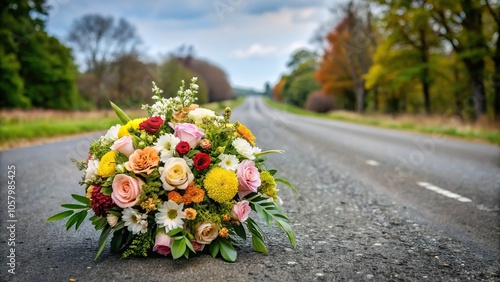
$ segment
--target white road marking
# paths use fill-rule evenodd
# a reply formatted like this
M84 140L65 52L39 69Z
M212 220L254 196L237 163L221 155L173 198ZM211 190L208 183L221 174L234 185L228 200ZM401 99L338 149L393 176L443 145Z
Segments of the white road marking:
M424 182L417 182L418 185L442 195L450 198L455 199L461 202L471 202L473 201L469 199L460 195L447 190L441 188L434 185L430 183Z
M374 160L368 160L367 159L366 164L374 166L379 166L380 164L380 163Z

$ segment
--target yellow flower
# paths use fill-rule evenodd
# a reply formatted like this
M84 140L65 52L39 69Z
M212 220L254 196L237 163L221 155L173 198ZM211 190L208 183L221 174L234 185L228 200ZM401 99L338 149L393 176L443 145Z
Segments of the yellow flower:
M238 123L237 131L239 135L249 142L253 147L255 144L255 142L254 142L256 138L248 128L244 125L240 123Z
M118 132L118 138L120 138L124 136L130 135L130 130L133 129L137 130L139 128L139 124L146 120L148 118L137 118L139 119L135 119L131 120L124 125L120 127L119 131Z
M258 189L263 193L270 197L271 197L276 200L277 198L277 185L273 176L267 171L263 171L260 173L261 185Z
M89 199L91 199L91 195L95 186L91 185L87 188L86 195L86 197Z
M116 168L116 159L115 161L116 156L116 152L114 151L110 151L104 155L101 159L99 163L98 172L99 175L105 178L110 176L115 172Z
M208 197L209 197L217 202L221 203L229 201L237 194L238 190L238 182L235 172L227 170L220 167L214 167L208 172L204 181L204 187L207 191Z

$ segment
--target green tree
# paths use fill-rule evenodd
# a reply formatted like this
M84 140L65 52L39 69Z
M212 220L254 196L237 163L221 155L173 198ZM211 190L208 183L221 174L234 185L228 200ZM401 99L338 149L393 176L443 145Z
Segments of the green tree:
M75 85L76 79L76 70L69 49L63 45L55 38L48 35L45 31L45 20L48 14L48 9L44 0L7 0L0 3L0 51L6 56L2 58L2 67L9 70L0 74L2 81L11 81L11 85L17 85L1 95L11 96L7 101L15 101L1 106L10 107L25 107L29 105L36 107L63 109L73 109L77 106L79 98Z
M287 65L291 70L291 72L286 78L282 91L282 96L284 101L303 108L308 95L312 92L319 89L322 86L314 79L314 74L317 68L317 56L314 52L304 49L300 49L292 54L290 60Z
M426 4L427 0L415 0L411 1L403 0L378 0L379 5L383 8L381 19L382 26L385 31L387 44L380 48L388 48L387 52L397 49L401 52L405 53L406 58L393 57L399 60L402 59L407 61L405 65L401 65L402 68L400 74L410 79L413 78L417 79L421 85L425 112L428 114L431 112L431 94L430 92L433 81L433 68L431 60L432 50L440 50L441 39L436 36L432 28L430 20L430 7Z
M165 61L160 67L160 80L158 83L158 87L164 91L164 97L172 97L176 95L179 88L181 84L181 80L185 81L186 85L189 85L192 77L197 76L198 78L199 91L197 96L198 98L197 103L202 104L208 102L208 89L205 82L202 77L198 76L197 74L183 66L182 62L179 62L178 58L172 56Z

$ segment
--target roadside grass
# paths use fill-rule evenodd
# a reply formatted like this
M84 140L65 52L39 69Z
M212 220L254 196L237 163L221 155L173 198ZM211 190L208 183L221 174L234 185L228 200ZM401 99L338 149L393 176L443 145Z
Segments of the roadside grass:
M379 127L401 130L453 137L470 140L481 141L490 143L500 145L500 128L490 123L484 121L480 121L475 124L463 124L460 120L441 116L407 115L394 116L379 114L367 114L361 115L356 113L345 111L335 111L328 113L318 113L309 111L290 105L273 101L269 98L265 98L265 102L269 105L277 109L296 114L329 119Z
M21 145L27 145L39 141L49 139L55 137L61 137L90 132L103 131L120 122L113 110L81 112L73 112L50 110L32 110L28 111L16 110L2 110L0 113L0 150L17 147ZM244 98L237 98L239 99L210 103L202 106L208 108L220 113L228 106L234 108L243 102ZM132 118L144 117L148 113L143 110L123 110Z

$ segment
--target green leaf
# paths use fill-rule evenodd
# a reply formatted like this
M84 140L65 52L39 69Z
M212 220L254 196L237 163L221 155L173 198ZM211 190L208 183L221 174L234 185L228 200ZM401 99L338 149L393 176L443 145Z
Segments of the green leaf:
M106 186L104 187L102 187L100 191L103 195L107 196L111 196L112 192L112 187Z
M79 202L84 204L88 206L90 205L90 199L87 198L87 197L75 194L70 195L76 200Z
M63 204L60 206L68 209L86 209L87 207L87 206L75 204Z
M69 230L73 225L77 223L78 219L79 213L76 213L70 217L66 223L66 230Z
M75 226L75 229L76 231L83 222L87 216L88 213L87 210L84 210L78 213L79 215L77 222Z
M191 242L190 241L186 239L185 242L188 248L194 253L196 253L196 252Z
M214 240L213 240L209 246L209 251L212 257L215 258L219 252L220 250L220 244L218 239Z
M55 221L63 219L73 214L75 212L71 210L67 210L69 211L64 211L54 215L48 218L46 221L47 222Z
M129 121L131 120L124 111L117 106L117 105L110 101L110 104L111 106L122 123L124 125Z
M280 229L282 229L286 234L291 244L295 249L296 246L296 240L293 229L291 227L288 223L282 220L277 220L276 222Z
M240 225L231 225L233 226L233 230L234 230L236 234L244 240L246 240L246 232L244 227L243 224L238 224Z
M292 189L295 193L299 194L298 190L289 182L287 180L280 178L275 178L275 181L278 182L282 183L286 185Z
M267 254L268 252L268 251L263 240L257 236L252 236L252 244L253 248L255 251Z
M184 228L176 228L171 230L166 234L170 237L173 237L179 233L182 233L183 229Z
M177 259L184 255L186 248L185 237L182 237L184 238L178 240L174 240L171 247L172 255L174 259Z
M277 173L277 170L275 169L271 169L267 171L273 176Z
M94 261L96 261L104 249L105 245L111 234L112 228L108 225L106 225L101 234L99 238L98 244L98 248Z
M96 230L99 230L103 228L107 225L107 219L103 217L99 217L95 216L96 218L93 219L91 216L91 219L92 223L95 227Z
M220 239L220 252L223 258L227 261L231 262L235 262L237 257L237 253L232 244L231 241L224 239Z

